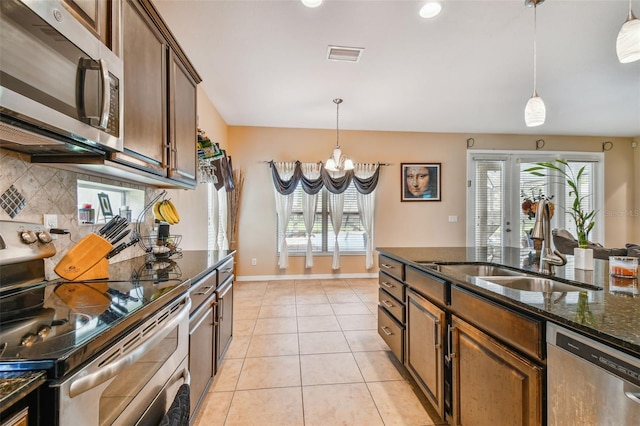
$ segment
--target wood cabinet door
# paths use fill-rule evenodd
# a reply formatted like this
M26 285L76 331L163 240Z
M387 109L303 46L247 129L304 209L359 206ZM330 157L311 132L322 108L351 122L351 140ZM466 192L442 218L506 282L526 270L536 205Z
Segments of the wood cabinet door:
M457 317L453 315L451 328L452 350L452 393L453 425L542 425L542 380L544 372L543 368L538 366Z
M138 3L133 0L124 0L122 6L123 37L124 87L124 153L115 153L113 160L165 177L167 173L167 114L166 63L168 44Z
M111 8L114 2L102 0L63 0L65 6L73 15L80 22L109 48L113 50L112 35L112 14Z
M200 315L195 316L190 323L189 356L189 370L191 374L190 393L190 405L191 415L195 412L208 387L211 380L214 375L214 311L213 306L209 305L210 306L200 311Z
M407 290L407 342L405 363L408 369L431 403L438 411L441 417L444 418L444 358L443 351L445 312L411 290Z
M169 157L170 166L169 175L170 179L180 180L195 186L196 182L197 129L197 100L196 83L173 50L169 51L169 144L170 148Z
M216 349L217 352L216 357L218 366L221 362L231 341L233 333L233 277L229 277L225 283L221 284L219 288L216 292L217 306L217 324L218 330L217 334Z

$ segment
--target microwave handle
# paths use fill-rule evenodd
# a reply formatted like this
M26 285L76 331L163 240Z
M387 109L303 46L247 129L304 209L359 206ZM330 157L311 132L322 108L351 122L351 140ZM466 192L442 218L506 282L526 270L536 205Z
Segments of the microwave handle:
M180 312L167 323L150 338L125 356L113 362L102 367L96 372L79 378L70 384L69 395L72 398L98 386L103 383L116 376L126 368L134 363L143 356L153 347L161 342L172 330L175 327L188 316L191 304L189 298L187 302L182 308Z
M107 62L103 59L99 59L100 66L100 70L102 81L102 106L100 114L100 121L98 126L103 130L107 128L108 121L109 115L111 98L109 70L108 69Z
M91 59L81 58L79 65L79 73L77 81L77 94L78 112L80 119L104 131L107 127L111 100L110 93L110 80L108 68L106 61L102 59L96 61ZM99 69L101 79L103 87L99 116L88 116L86 110L86 97L85 88L86 74L87 70L95 70Z

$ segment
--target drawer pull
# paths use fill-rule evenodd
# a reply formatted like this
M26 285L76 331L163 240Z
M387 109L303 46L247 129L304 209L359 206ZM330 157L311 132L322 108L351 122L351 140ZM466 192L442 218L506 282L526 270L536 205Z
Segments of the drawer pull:
M388 308L392 308L394 305L387 300L382 300L381 302L384 306Z
M381 326L382 331L388 336L390 336L394 334L388 329L389 328L385 326Z
M388 282L384 281L382 281L381 284L385 287L390 289L394 287L394 285L393 285Z
M200 291L195 293L194 295L207 295L209 292L213 287L214 286L205 286L201 288L204 289L206 289L206 291Z
M383 263L380 265L386 269L393 269L395 268L391 265L389 265L387 264Z

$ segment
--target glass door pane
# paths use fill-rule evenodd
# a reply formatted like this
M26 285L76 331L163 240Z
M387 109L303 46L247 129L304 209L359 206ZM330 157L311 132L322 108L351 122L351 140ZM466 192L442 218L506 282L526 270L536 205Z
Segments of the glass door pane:
M474 234L475 246L503 246L502 223L504 215L504 202L505 198L504 177L505 162L501 160L476 160L475 165L475 208L474 215L475 221Z

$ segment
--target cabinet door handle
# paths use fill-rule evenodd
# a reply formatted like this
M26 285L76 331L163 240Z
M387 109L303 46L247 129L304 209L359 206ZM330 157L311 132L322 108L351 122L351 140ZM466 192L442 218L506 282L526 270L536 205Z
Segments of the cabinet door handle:
M390 336L394 334L388 329L389 328L385 326L381 326L382 331L388 336Z
M389 264L382 263L381 266L386 269L393 269L395 268L391 265L387 265Z
M225 298L221 297L218 302L220 313L218 320L221 321L223 320L224 309L224 305L223 301L224 299Z
M446 357L448 361L450 361L456 357L455 351L454 353L453 350L453 332L456 328L448 324L448 333L447 331L448 337L448 353Z
M435 348L438 349L442 348L441 347L440 340L440 336L439 329L440 321L435 319L434 324Z
M390 289L394 287L395 286L389 283L390 282L382 281L381 284L382 285L387 288Z
M387 300L382 300L381 302L384 306L388 308L392 308L394 305Z

